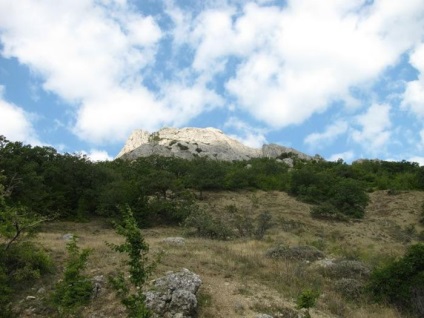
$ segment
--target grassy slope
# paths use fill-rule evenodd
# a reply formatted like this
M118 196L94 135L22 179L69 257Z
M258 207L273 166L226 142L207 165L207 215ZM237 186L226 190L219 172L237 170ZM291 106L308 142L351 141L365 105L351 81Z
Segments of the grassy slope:
M319 275L310 265L300 262L276 261L263 257L266 250L280 243L291 245L314 245L323 250L328 258L357 258L373 266L390 256L402 255L412 234L407 227L414 224L418 232L423 230L418 221L424 196L424 192L405 192L392 196L384 192L372 193L365 219L357 222L344 223L313 220L309 215L309 206L281 192L259 192L228 192L208 193L202 204L215 213L223 213L225 205L233 204L254 214L269 210L276 224L261 241L239 239L232 241L215 241L198 238L187 238L185 247L170 246L162 242L163 237L184 235L182 228L157 228L145 230L144 234L153 254L163 250L163 257L153 276L160 276L167 271L187 268L199 274L203 281L199 298L201 306L198 317L256 317L257 313L277 314L294 308L294 298L305 288L320 286L321 294L315 309L311 311L312 317L401 317L393 308L370 304L363 300L358 303L347 302L334 290L332 281ZM74 233L79 236L79 247L93 249L87 272L92 276L99 275L107 276L120 266L120 257L106 246L105 242L119 242L120 238L106 222L98 220L89 223L79 224L64 222L48 224L36 239L51 252L57 263L64 264L66 243L61 238L64 233ZM29 295L37 296L35 300L25 300L19 306L23 308L22 317L48 317L52 314L47 312L41 301L51 289L54 281L60 277L60 266L58 273L40 283L31 290L19 295L20 300ZM100 294L84 312L84 317L125 317L123 309L106 285ZM36 293L40 287L46 288L47 293Z

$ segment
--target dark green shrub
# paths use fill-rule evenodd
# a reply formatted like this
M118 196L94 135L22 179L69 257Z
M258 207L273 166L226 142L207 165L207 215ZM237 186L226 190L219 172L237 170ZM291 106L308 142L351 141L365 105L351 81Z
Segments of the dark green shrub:
M420 317L424 317L424 244L419 244L411 245L403 257L393 261L382 267L378 268L372 272L367 288L377 301L387 301L397 306L399 309L415 313Z
M20 242L12 245L7 250L5 249L6 245L0 244L0 313L7 317L12 315L9 304L11 300L12 295L17 291L30 286L44 274L51 272L53 265L48 255L41 249L29 242Z
M341 179L333 189L332 193L330 194L330 198L329 202L335 206L341 213L349 217L354 218L362 218L365 213L365 209L369 201L369 197L364 188L359 181L352 179Z
M63 279L56 286L55 290L52 295L52 302L57 309L60 316L68 316L78 312L82 307L90 302L91 295L93 286L88 276L84 275L83 272L86 266L90 250L84 248L81 252L77 245L75 237L67 244L67 249L69 257L66 264Z
M320 294L318 291L310 289L305 289L307 290L302 291L300 295L298 297L296 301L297 308L300 309L304 308L307 310L305 316L305 318L307 318L311 317L309 313L309 308L310 308L314 307L318 298Z
M11 298L13 291L14 290L10 287L10 283L6 268L5 269L4 264L0 264L0 312L4 315L1 317L14 317L12 316L11 305ZM0 257L2 256L1 254Z

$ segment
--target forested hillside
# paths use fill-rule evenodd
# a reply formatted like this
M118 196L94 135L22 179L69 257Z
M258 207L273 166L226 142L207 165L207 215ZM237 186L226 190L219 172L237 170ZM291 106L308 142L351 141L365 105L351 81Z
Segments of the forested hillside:
M294 160L294 167L290 167L278 159L259 158L248 161L225 162L201 158L188 161L183 159L152 156L131 161L119 160L104 162L92 162L87 157L76 154L63 154L50 147L35 147L18 142L10 142L3 135L0 139L0 242L1 246L0 281L0 305L11 317L10 303L15 291L35 279L53 270L54 264L43 250L32 245L25 237L35 231L39 225L52 221L72 221L83 222L100 217L121 222L123 208L132 211L138 226L142 228L185 225L196 230L195 234L213 239L227 239L250 237L261 240L272 225L271 216L266 211L254 217L241 212L235 203L224 207L228 217L224 220L202 208L205 192L254 190L285 192L310 208L309 217L325 221L347 222L351 220L364 218L370 198L370 193L380 190L387 190L388 195L395 195L404 191L424 190L424 168L415 163L368 160L348 164L342 161L330 162L319 159L311 161L300 160L295 154L288 154ZM240 224L251 223L252 227L240 228ZM424 234L417 233L417 239ZM424 214L421 220L424 224Z

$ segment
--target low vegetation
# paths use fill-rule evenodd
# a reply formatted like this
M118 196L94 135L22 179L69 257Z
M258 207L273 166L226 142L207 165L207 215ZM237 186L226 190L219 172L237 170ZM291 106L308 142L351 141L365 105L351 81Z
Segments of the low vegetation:
M149 317L142 291L152 277L188 266L205 280L200 293L199 317L254 317L259 313L266 313L277 317L284 314L296 316L300 308L310 317L419 317L424 314L423 245L419 243L423 234L424 168L409 162L362 161L349 165L343 162L303 161L292 154L294 168L274 159L253 159L247 162L224 162L195 158L191 161L173 158L154 157L140 158L132 162L120 160L93 163L83 156L72 154L62 154L49 147L32 147L0 137L0 312L3 317L25 316L44 317L87 316L105 313L116 316ZM112 276L103 286L98 298L92 297L93 275ZM167 236L186 236L186 245L170 247L161 241ZM152 267L147 257L150 246L150 252L162 254L158 267ZM69 231L79 238L66 244L60 238Z

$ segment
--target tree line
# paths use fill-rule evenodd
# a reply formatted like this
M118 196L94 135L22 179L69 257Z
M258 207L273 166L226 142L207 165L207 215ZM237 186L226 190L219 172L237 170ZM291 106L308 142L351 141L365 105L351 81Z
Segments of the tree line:
M224 162L203 158L196 158L190 161L176 158L153 156L130 161L120 159L102 162L91 162L88 157L78 154L63 154L51 147L45 147L26 145L20 142L11 142L1 135L0 140L0 173L3 177L0 181L5 190L5 205L16 208L24 208L43 216L53 216L65 219L85 219L95 216L118 216L119 206L126 205L132 209L141 226L178 223L187 216L196 197L201 199L204 191L254 189L285 191L303 201L313 204L331 216L332 211L350 217L362 217L368 201L367 193L376 190L389 190L393 192L404 190L424 190L424 168L415 163L405 161L395 162L367 160L351 164L347 164L341 160L334 162L319 160L304 161L293 155L294 166L290 167L278 159L258 158L247 161Z

